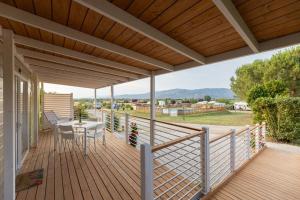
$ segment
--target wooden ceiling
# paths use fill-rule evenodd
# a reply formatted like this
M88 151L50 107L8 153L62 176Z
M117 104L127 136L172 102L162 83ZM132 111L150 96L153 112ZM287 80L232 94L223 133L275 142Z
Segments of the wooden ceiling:
M112 0L112 5L121 9L180 43L191 50L208 59L220 55L240 49L248 48L248 44L237 29L217 6L218 0ZM64 0L0 0L5 4L25 11L106 41L156 60L169 66L173 66L175 70L181 66L198 66L202 64L181 53L166 45L134 30L101 14L94 9L90 9L82 5L80 1ZM300 32L300 0L232 0L234 7L258 43L265 42ZM0 24L4 28L13 30L15 34L86 54L123 64L148 71L159 71L164 74L169 70L162 69L156 65L115 52L79 41L47 30L29 25L25 19L22 23L0 13ZM39 52L57 56L63 56L58 54L40 49ZM143 78L147 75L129 71L138 78ZM134 80L131 76L124 80L120 80L118 83ZM101 67L88 60L82 60L82 62ZM69 56L64 55L65 59L77 59ZM22 49L29 49L23 43ZM119 68L120 72L126 73L126 71ZM31 47L31 51L37 51ZM116 72L115 76L121 76ZM100 66L110 68L109 66Z

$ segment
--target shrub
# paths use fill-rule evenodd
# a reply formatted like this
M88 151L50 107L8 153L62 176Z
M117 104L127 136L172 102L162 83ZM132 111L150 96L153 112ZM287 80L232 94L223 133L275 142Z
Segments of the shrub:
M260 122L264 120L268 123L269 135L270 136L277 141L287 142L291 142L300 138L300 97L283 97L277 96L276 98L266 97L261 97L255 100L253 104L253 110L256 114L256 120Z

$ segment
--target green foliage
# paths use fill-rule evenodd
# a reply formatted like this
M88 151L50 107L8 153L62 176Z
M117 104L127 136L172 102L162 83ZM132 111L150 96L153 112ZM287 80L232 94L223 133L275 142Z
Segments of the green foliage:
M287 95L287 89L286 84L282 81L277 80L273 80L273 81L266 82L268 83L258 85L258 84L253 87L252 87L247 95L247 101L252 107L253 101L254 103L256 99L263 97L269 97L274 98L279 95Z
M255 112L260 113L260 114L256 116L258 121L266 120L268 125L269 131L269 136L278 141L291 142L300 138L300 97L294 97L278 96L274 98L270 97L261 97L255 100L253 104L253 108Z
M257 60L250 64L247 64L242 66L236 70L236 76L231 78L231 88L236 95L241 99L246 100L249 92L255 85L260 84L265 84L270 81L274 80L278 80L283 82L288 90L291 96L300 96L300 87L298 87L300 78L300 47L296 47L272 56L271 59L263 60Z
M74 107L74 110L76 118L80 120L79 121L80 123L83 118L87 118L88 114L86 110L87 108L88 110L88 106L87 104L83 102L81 102L77 103Z
M204 100L207 101L211 101L212 98L211 97L207 95L208 96L204 96Z

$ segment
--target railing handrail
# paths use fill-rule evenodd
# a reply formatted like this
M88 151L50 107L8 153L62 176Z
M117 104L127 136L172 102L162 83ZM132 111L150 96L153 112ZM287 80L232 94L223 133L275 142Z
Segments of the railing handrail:
M232 134L233 130L229 130L229 131L217 137L216 137L209 141L209 143L212 143L225 137L231 134Z
M248 130L249 128L249 131L253 131L255 129L259 127L262 127L262 124L257 124L259 125L255 125L255 126L250 128L248 127L242 129L237 131L235 134L235 135L239 135L244 132ZM210 143L212 143L225 137L229 135L233 132L233 130L229 130L229 131L217 137L216 137L211 140L210 139Z
M164 148L166 148L170 146L174 145L187 140L193 138L197 136L202 136L200 135L205 134L205 131L201 130L201 131L181 137L175 139L152 147L152 153L153 153Z

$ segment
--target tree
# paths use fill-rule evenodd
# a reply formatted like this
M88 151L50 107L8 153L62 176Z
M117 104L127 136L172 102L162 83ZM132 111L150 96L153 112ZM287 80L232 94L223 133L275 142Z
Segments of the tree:
M283 52L281 52L272 56L271 59L265 60L257 60L250 64L244 65L237 69L235 77L231 77L231 88L236 95L241 99L246 100L249 92L251 88L258 84L264 84L268 82L273 80L277 80L281 81L285 84L288 89L291 96L300 96L300 88L298 85L300 78L300 47L296 47Z
M247 64L242 66L236 70L236 77L232 77L231 80L231 88L234 93L240 98L244 100L247 98L247 94L252 87L263 82L263 70L261 69L265 68L265 61L261 60L256 60L251 64Z
M207 101L211 101L211 97L207 95L205 97L204 95L204 100Z

